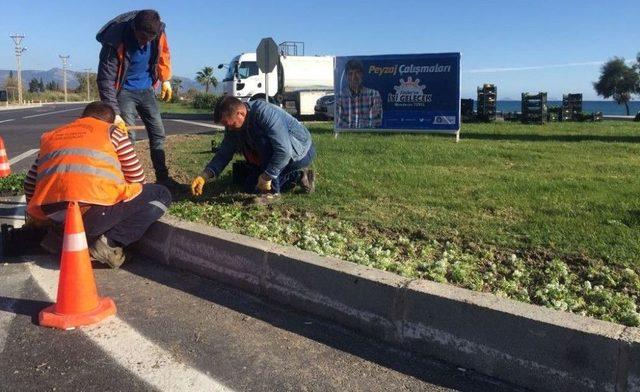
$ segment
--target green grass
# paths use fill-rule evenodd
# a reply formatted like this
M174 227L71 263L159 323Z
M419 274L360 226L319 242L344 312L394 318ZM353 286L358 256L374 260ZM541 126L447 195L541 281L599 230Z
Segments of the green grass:
M211 113L211 111L206 109L197 109L193 108L191 103L183 103L179 102L173 103L168 103L159 101L160 109L161 113L182 114L204 114Z
M284 196L279 204L266 207L248 206L230 185L229 173L210 187L203 198L177 202L172 208L172 214L283 244L288 244L412 277L430 279L542 305L630 325L638 325L640 242L640 177L639 124L629 122L606 122L598 123L554 123L539 127L511 123L464 124L459 144L451 136L402 134L341 134L337 140L333 138L331 124L309 123L318 152L315 168L319 174L316 194L305 196L294 194ZM175 147L175 167L180 167L186 177L197 175L209 158L210 136L193 137Z
M5 196L13 196L18 195L23 193L23 185L25 177L25 174L17 174L13 173L6 177L0 179L0 195Z

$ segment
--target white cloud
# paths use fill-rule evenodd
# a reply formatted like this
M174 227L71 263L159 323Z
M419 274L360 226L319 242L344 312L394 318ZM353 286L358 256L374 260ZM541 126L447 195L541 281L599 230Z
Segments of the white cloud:
M465 70L461 72L466 73L491 73L506 72L517 71L538 70L542 69L565 68L569 67L592 66L599 66L605 63L602 61L590 61L588 62L582 62L559 64L540 65L534 66L512 67L489 68Z

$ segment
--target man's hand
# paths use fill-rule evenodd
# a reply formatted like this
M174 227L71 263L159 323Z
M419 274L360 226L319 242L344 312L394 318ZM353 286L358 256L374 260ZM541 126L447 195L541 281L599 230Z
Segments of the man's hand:
M270 176L265 173L262 173L258 178L257 188L262 192L267 192L271 191L272 187L272 180Z
M198 176L192 181L191 186L191 191L192 195L196 196L200 196L203 192L203 188L206 181L204 177L200 176Z
M126 135L128 134L128 129L126 124L120 115L116 115L114 122L114 125L122 132Z
M168 102L171 100L172 96L172 87L170 81L165 81L162 83L161 90L161 100Z

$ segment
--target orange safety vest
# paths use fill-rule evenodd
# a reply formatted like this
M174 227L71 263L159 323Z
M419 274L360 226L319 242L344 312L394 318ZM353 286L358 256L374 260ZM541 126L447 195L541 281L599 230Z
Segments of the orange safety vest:
M37 163L37 174L34 194L27 205L27 211L32 217L45 220L46 216L40 207L51 203L74 201L88 204L109 206L135 198L142 190L142 183L126 183L116 151L110 139L111 124L89 117L85 117L43 134L41 138L40 147Z

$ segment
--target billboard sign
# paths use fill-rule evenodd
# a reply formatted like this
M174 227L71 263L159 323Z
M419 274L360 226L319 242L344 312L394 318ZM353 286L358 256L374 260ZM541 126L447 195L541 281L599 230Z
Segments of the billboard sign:
M335 132L355 131L445 132L458 134L460 127L460 53L442 53L440 54L418 54L367 56L346 56L336 57L334 71L335 115Z

